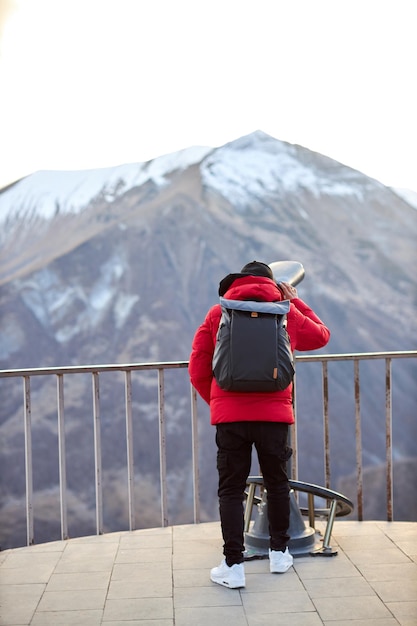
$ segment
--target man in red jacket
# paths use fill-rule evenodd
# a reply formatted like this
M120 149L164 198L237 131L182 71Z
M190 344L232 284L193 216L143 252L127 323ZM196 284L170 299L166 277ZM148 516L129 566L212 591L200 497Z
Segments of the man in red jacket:
M293 450L287 445L288 428L294 421L292 398L292 383L284 391L268 392L240 392L226 391L220 388L213 376L212 361L221 314L221 307L217 303L208 312L204 321L195 333L189 365L189 371L191 382L201 396L210 406L211 424L216 425L217 466L219 477L218 493L224 558L220 566L211 570L212 581L230 588L245 587L244 558L244 523L243 504L244 492L251 466L252 448L255 445L267 495L270 539L269 560L271 573L283 573L293 565L293 559L288 550L290 507L288 478L286 467ZM231 300L251 300L267 302L290 300L290 309L287 315L287 328L292 350L304 351L317 349L326 345L330 337L330 332L316 314L298 297L296 288L287 283L276 284L271 268L262 262L254 261L244 266L239 274L229 274L220 282L219 295Z

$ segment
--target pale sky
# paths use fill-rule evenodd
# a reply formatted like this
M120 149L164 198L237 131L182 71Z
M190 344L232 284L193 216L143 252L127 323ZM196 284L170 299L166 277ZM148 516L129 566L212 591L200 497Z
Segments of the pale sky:
M97 168L144 161L195 145L215 147L259 129L285 142L296 143L326 155L381 181L386 185L417 190L416 148L417 144L417 25L413 0L0 0L0 187L20 177L43 169L66 170Z

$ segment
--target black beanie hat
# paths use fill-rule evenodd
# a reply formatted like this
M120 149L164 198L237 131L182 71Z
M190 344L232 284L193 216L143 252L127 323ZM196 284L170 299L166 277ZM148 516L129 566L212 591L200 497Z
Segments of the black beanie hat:
M220 281L219 288L218 292L220 296L223 296L237 278L241 278L249 275L265 277L274 280L273 272L270 267L266 264L262 262L257 261L253 261L245 265L242 269L240 273L236 273L230 274Z
M274 278L273 273L270 267L266 264L262 262L256 261L252 261L244 266L241 270L241 274L245 274L258 276L262 276L273 279Z

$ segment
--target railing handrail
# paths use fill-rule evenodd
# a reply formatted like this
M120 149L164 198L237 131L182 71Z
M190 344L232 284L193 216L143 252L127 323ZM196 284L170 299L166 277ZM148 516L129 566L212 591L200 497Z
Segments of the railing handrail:
M34 543L34 518L32 502L33 491L30 380L32 376L55 375L57 380L57 397L61 530L62 539L68 538L66 503L65 434L64 423L64 394L63 379L66 374L92 374L93 398L94 437L96 508L96 521L97 535L103 532L101 447L100 430L100 407L99 374L105 372L123 372L125 376L125 397L129 522L129 529L135 528L133 475L132 410L131 372L151 370L158 372L158 407L161 505L161 526L168 524L166 468L164 390L164 371L170 369L183 369L188 367L189 361L164 361L160 362L113 364L101 364L0 370L0 378L20 377L23 381L24 405L27 544ZM330 488L330 458L328 396L329 390L327 364L332 361L354 361L354 366L357 478L357 503L358 519L362 520L362 460L359 361L373 359L385 359L386 401L386 453L387 521L393 521L392 431L391 364L392 359L417 357L417 350L402 351L334 354L295 354L296 371L298 362L321 362L323 387L323 420L325 447L325 488ZM198 460L197 393L190 383L191 397L191 423L194 523L200 522L200 501ZM296 425L292 430L291 444L294 449L292 479L298 480ZM295 400L295 413L298 406ZM297 384L295 380L295 398Z
M188 368L189 360L181 361L167 361L143 363L100 364L73 366L60 366L28 368L8 369L0 370L0 377L31 376L55 374L88 373L93 373L97 371L127 371L184 368ZM323 354L295 354L295 360L300 362L323 361L364 360L386 358L412 358L417 356L417 350L412 350L379 352L357 353Z
M295 357L296 361L330 361L353 360L364 360L386 358L411 358L417 356L417 349L415 350L391 351L380 352L358 353L323 354L310 354L306 355L302 354L296 354Z
M166 362L134 363L124 364L101 364L74 366L57 366L42 368L34 368L12 369L0 370L0 377L33 376L55 374L60 374L91 373L109 371L120 371L125 372L130 371L167 369L184 368L188 367L188 361L168 361Z

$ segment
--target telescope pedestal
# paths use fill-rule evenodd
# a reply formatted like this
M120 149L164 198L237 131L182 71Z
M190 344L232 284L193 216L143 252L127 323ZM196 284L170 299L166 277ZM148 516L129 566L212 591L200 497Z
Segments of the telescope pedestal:
M297 503L293 489L290 492L290 524L288 532L291 538L288 545L290 553L294 556L308 555L314 551L321 548L320 540L314 528L306 526ZM249 560L257 558L267 558L269 553L269 530L267 504L266 500L262 497L262 501L257 506L258 514L253 524L252 529L245 533L244 538L246 549L244 555L245 560Z

